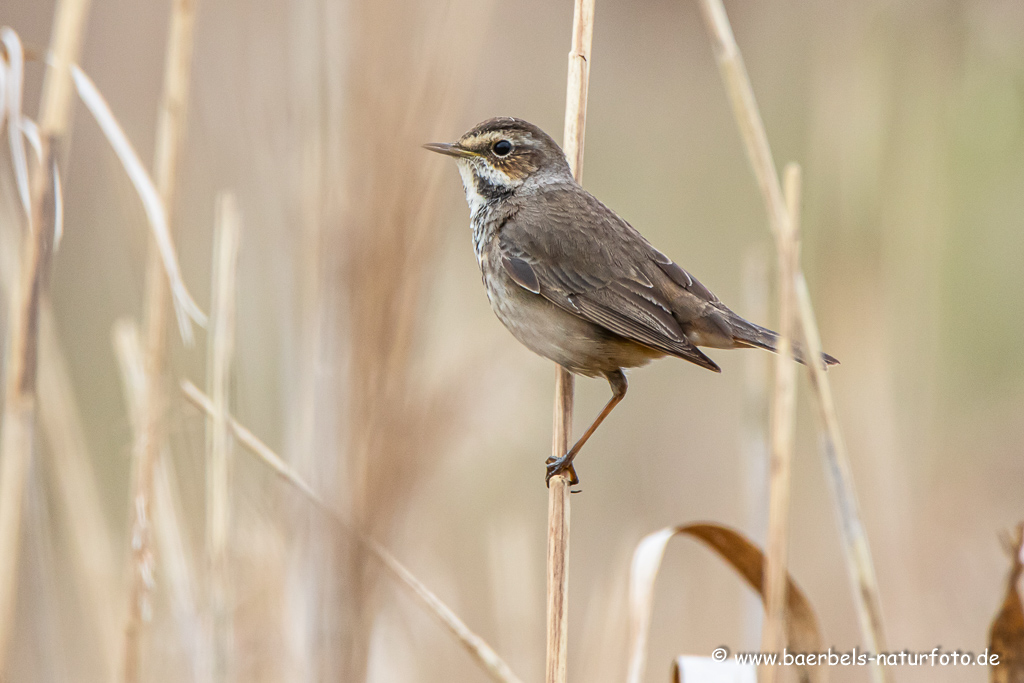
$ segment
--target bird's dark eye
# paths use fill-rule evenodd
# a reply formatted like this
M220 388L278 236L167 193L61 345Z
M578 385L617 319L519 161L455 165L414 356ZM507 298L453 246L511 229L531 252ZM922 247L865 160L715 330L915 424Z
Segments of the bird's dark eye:
M504 157L511 153L512 149L512 143L507 140L500 140L493 145L492 150L496 156Z

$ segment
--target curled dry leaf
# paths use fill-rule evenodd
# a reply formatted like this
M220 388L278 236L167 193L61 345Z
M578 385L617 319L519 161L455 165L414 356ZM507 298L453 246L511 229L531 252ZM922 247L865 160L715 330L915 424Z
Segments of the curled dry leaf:
M37 163L42 163L42 144L38 126L30 118L23 117L21 121L21 128L25 138L28 140L34 152Z
M51 168L54 198L54 217L53 250L56 252L59 248L63 236L64 220L64 213L62 191L59 169L56 159L52 159L52 168Z
M7 75L8 65L5 51L0 53L0 130L2 130L6 117L6 99Z
M51 174L54 196L54 222L53 245L54 252L58 249L63 233L63 209L62 190L58 166L55 157L51 162ZM26 117L21 117L21 126L24 136L29 142L34 152L37 163L43 163L42 141L37 124L32 120Z
M630 575L629 595L630 607L630 654L627 681L631 683L641 683L646 665L646 653L654 595L654 586L667 544L675 536L686 535L701 541L729 563L744 580L764 599L764 554L759 548L738 532L723 526L707 523L664 528L643 538L634 551ZM816 617L810 603L790 576L787 584L786 617L787 648L792 652L821 652L822 638ZM800 680L810 683L820 683L826 680L825 670L819 667L800 667Z
M162 258L172 294L180 332L185 343L191 345L193 336L190 320L203 327L207 324L207 317L195 302L182 280L175 250L168 227L166 209L152 180L102 95L91 80L77 65L72 65L71 71L78 94L97 122L127 173L142 202Z
M27 159L22 132L21 105L22 101L24 56L20 40L16 32L7 26L0 29L0 40L3 44L6 54L4 107L8 121L8 137L13 169L15 174L16 184L22 206L28 220L31 221L30 196Z
M1004 601L991 626L989 634L989 652L999 656L998 664L990 668L990 683L1024 683L1024 607L1021 602L1018 586L1024 563L1024 523L1016 528L1016 536L1008 541L1007 545L1012 554L1012 562Z

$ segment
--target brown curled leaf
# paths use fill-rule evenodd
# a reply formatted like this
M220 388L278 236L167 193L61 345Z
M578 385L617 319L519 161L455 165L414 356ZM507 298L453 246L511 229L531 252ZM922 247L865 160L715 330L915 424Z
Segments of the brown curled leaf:
M717 524L701 523L661 529L643 538L634 552L630 574L629 596L630 610L630 649L628 683L642 682L646 663L646 652L654 594L654 585L667 544L675 536L686 535L701 541L729 563L744 580L764 599L764 554L758 547L737 531ZM817 653L822 651L822 637L816 616L809 601L790 576L787 587L787 649L794 653ZM823 683L827 678L823 667L800 667L800 681L808 683Z

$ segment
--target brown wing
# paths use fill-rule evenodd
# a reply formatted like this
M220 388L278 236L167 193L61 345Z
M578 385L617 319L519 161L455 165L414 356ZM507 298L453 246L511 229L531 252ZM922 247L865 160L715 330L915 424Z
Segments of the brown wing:
M560 307L625 338L717 371L719 367L686 338L673 304L688 295L701 306L718 301L713 294L691 276L654 248L635 230L592 196L576 187L566 186L550 188L520 206L499 230L499 244L505 269L520 286L540 294Z

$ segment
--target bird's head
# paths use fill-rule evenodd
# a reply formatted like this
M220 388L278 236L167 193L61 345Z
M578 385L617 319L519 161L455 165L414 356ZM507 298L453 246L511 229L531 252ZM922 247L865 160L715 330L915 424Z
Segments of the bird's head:
M523 120L509 117L499 117L480 123L454 143L429 143L423 146L428 150L454 157L458 162L471 210L475 211L483 204L508 195L525 185L555 182L572 178L565 156L555 141L538 127Z

